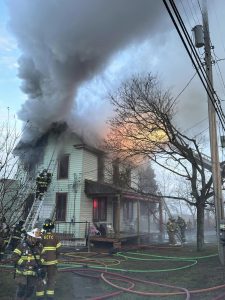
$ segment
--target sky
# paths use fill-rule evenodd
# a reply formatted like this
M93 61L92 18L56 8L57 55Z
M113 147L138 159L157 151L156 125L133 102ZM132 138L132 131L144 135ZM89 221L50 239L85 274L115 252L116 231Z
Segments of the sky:
M50 0L43 1L37 0L0 0L0 69L0 118L6 117L9 108L11 114L16 115L20 124L25 123L29 120L29 129L24 137L25 141L36 138L46 131L53 121L66 121L79 132L97 132L104 135L106 119L112 114L108 99L108 93L116 90L124 80L137 73L150 73L157 74L163 86L170 89L175 98L194 75L195 71L162 2L150 0L66 0L62 2ZM198 134L205 133L207 138L208 127L207 112L207 97L199 79L196 75L178 99L177 124L184 132L193 136ZM225 87L224 83L225 57L225 22L224 18L225 0L209 0L208 4L210 35L217 61L213 68L215 89L221 99L225 99ZM192 37L192 28L201 22L200 10L197 0L176 0L176 4L187 28ZM204 51L201 47L199 54L203 59Z

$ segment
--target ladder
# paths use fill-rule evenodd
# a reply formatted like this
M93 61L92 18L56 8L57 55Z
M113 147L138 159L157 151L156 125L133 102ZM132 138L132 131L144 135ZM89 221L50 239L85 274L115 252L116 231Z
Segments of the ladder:
M166 212L167 212L167 213L170 219L172 216L172 215L164 199L165 198L162 198L162 202Z
M49 203L46 204L45 200L43 204L40 208L38 215L38 217L35 224L34 225L35 227L42 228L43 225L45 220L48 219L50 219L54 221L55 217L55 209L56 209L55 205L49 205Z
M41 209L43 204L44 199L40 200L39 199L35 199L28 215L24 225L26 231L28 231L32 230L37 222L39 215Z

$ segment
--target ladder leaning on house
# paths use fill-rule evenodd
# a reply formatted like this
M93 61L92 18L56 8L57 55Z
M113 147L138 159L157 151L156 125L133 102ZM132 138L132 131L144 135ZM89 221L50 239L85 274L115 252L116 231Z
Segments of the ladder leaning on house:
M35 199L28 215L24 225L26 231L28 231L32 230L37 222L39 215L40 212L43 204L43 200L45 199L39 200L40 199Z
M163 197L162 199L162 203L165 209L165 210L169 217L170 219L172 216L172 215L169 208L168 207Z
M51 178L52 174L47 172L47 169L44 169L37 178L40 178L41 176L42 180L41 179L42 186L41 186L43 189L43 180L46 185L44 190L40 190L40 179L38 182L39 188L37 191L37 186L36 188L36 196L38 191L38 195L35 199L27 217L24 226L25 230L28 231L32 230L38 223L40 213L42 209L42 207L45 211L45 207L43 205L44 200L48 189L48 187L51 182ZM50 219L54 214L55 210L55 207L52 208L49 214ZM46 176L44 176L44 171L46 174ZM37 179L36 180L36 185L37 185ZM50 177L47 175L50 174ZM44 181L43 177L44 178L46 179ZM50 179L50 181L47 180Z
M48 208L45 207L44 201L44 197L43 196L42 200L36 199L35 200L31 208L24 225L25 230L28 231L32 230L35 226L42 226L42 222L47 218L49 218L53 220L55 219L56 207L55 205L48 211ZM48 212L48 214L43 219L39 220L39 218L43 211Z

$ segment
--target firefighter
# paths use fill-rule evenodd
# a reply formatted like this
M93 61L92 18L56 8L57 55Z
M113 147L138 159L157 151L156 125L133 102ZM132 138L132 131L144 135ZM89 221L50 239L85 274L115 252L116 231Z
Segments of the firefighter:
M178 217L176 223L177 223L177 227L179 232L179 234L181 238L182 243L185 243L186 241L186 237L185 235L187 226L185 220L179 216Z
M6 218L4 217L3 216L0 222L0 260L2 259L5 253L5 250L8 244L10 236L10 229L6 222Z
M170 217L167 223L167 232L169 239L169 244L171 245L175 245L176 243L175 235L177 231L177 226L176 222L174 218Z
M21 243L14 249L13 254L11 259L15 264L15 280L17 284L16 300L20 300L31 299L35 289L36 291L36 299L44 299L44 295L43 288L44 283L43 279L45 275L42 267L41 266L40 256L42 249L40 231L37 227L30 232L27 232L27 236L25 240L21 241Z
M59 250L61 246L61 244L57 237L55 233L51 232L54 228L54 224L52 220L50 219L46 219L43 225L44 232L42 234L42 242L43 248L41 256L42 265L46 267L46 282L47 280L46 293L47 299L53 299L54 297L56 279L57 271L57 267L59 254Z
M12 231L12 233L10 237L9 243L6 250L13 251L16 247L21 241L25 236L26 235L26 231L24 227L23 228L24 222L23 220L20 220L14 227Z
M44 194L47 190L48 187L51 182L51 178L52 174L48 172L47 173L47 169L44 169L39 175L36 179L36 198L39 198L41 200Z

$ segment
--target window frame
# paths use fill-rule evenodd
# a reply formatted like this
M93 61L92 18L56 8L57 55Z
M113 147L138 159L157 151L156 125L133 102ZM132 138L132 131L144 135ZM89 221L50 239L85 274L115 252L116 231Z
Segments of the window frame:
M105 197L97 197L92 200L93 206L93 214L92 212L93 217L93 221L96 222L102 222L107 221L107 198ZM97 201L97 205L96 209L94 206L94 202Z
M56 206L55 213L55 220L58 222L64 222L66 221L67 209L68 197L68 193L64 192L58 192L56 193L55 208ZM60 218L58 218L58 213L57 215L58 208L57 210L58 203L60 198L59 197L63 195L65 195L65 202L64 211L62 215L62 218L60 214ZM62 214L61 210L61 207L59 207L59 210Z
M133 220L134 214L134 205L133 201L124 201L123 208L123 214L124 220L129 221Z
M68 179L69 177L69 165L70 155L68 154L64 154L59 158L58 163L57 179L59 180ZM62 167L63 159L67 158L65 159L67 159L67 172L65 173L68 173L64 176L62 176Z

